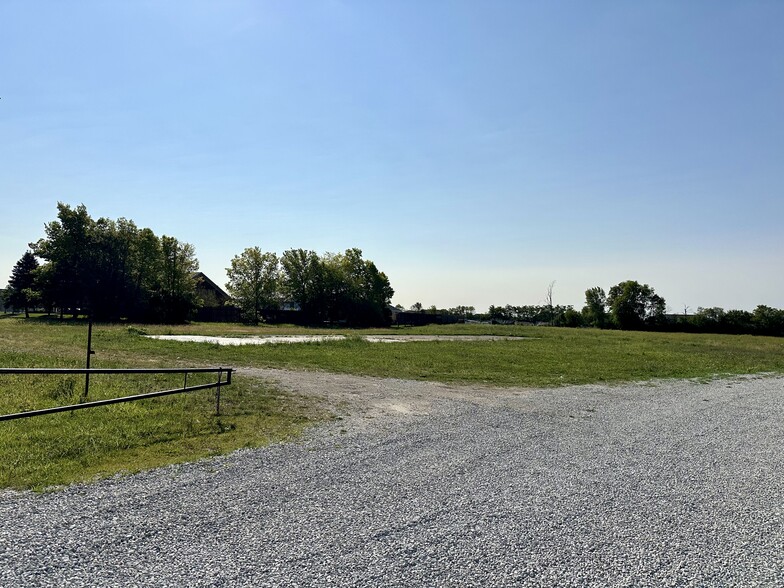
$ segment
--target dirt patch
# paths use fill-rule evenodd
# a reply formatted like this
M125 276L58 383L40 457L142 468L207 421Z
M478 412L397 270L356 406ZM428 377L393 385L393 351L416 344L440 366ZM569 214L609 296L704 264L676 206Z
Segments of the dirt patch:
M483 405L503 404L506 400L530 395L531 390L516 388L498 388L470 386L388 378L380 378L314 371L297 371L267 368L246 368L236 368L236 373L265 379L286 391L317 399L323 406L341 419L341 428L363 430L372 422L391 418L412 417L429 415L433 404L444 399L461 400Z

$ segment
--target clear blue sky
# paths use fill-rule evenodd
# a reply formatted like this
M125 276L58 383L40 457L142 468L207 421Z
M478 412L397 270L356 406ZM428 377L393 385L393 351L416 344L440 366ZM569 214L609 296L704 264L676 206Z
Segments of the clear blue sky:
M673 312L712 306L751 309L761 303L784 309L784 2L666 2L382 1L42 2L6 0L0 6L0 283L4 284L16 261L56 215L56 203L85 204L93 217L125 218L195 245L202 270L222 285L231 258L250 245L277 252L294 247L334 252L357 246L388 275L396 292L394 303L448 306L543 303L548 284L555 279L554 302L582 307L585 289L632 279L651 284Z

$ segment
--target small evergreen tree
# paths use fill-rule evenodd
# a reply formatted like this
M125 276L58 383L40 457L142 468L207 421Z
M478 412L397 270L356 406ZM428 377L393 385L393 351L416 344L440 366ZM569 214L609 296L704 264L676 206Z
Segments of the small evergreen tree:
M38 262L33 254L28 250L15 265L9 280L9 291L6 298L7 303L15 309L24 309L25 317L29 319L29 311L30 307L36 304L40 297L35 287L36 276L36 272L39 266Z

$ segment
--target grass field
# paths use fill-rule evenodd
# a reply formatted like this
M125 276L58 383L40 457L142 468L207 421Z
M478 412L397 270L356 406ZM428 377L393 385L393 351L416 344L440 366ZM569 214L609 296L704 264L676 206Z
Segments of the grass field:
M378 376L509 386L551 386L600 382L608 383L666 378L698 378L767 372L784 372L784 339L767 337L630 332L556 328L485 325L457 325L358 331L292 329L276 327L251 328L238 325L205 324L180 327L146 327L149 334L175 334L248 335L294 333L347 333L348 340L292 345L224 347L206 343L201 344L143 340L135 345L152 345L161 353L175 358L184 354L201 360L227 364L313 369ZM497 335L516 338L510 341L443 341L373 344L352 335L376 333L467 335Z
M669 334L482 325L459 325L366 331L320 330L291 327L251 327L229 324L194 324L183 326L95 325L93 332L93 367L149 367L238 366L280 367L499 386L551 386L600 382L607 383L664 378L710 378L735 374L784 373L784 339L744 336ZM223 390L222 415L216 418L212 391L0 423L0 487L39 488L212 455L292 437L327 415L309 400L281 393L256 379L236 377L232 386ZM41 317L28 319L0 318L0 367L84 367L87 329L85 322L51 320ZM0 376L0 413L72 403L83 390L83 378L75 376ZM235 347L153 340L143 333L230 335L346 333L347 340L316 343ZM91 399L180 386L182 376L159 378L133 376L119 381L96 375L91 378ZM353 335L381 333L499 335L516 338L508 341L442 341L372 344Z

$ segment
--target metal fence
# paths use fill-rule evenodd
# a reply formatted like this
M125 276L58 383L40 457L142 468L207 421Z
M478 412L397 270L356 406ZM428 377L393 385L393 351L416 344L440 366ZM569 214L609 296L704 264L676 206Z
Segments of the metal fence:
M183 387L151 392L116 398L81 402L77 404L33 410L10 414L0 415L0 421L4 421L62 412L133 401L212 388L216 388L216 414L220 416L220 393L221 387L231 384L232 368L180 368L146 369L137 368L125 369L81 369L59 368L0 368L0 375L12 375L33 374L37 375L54 374L58 375L77 374L84 374L88 383L90 375L95 374L184 374ZM217 381L191 386L187 384L188 375L197 373L217 373ZM86 386L85 397L87 392Z

